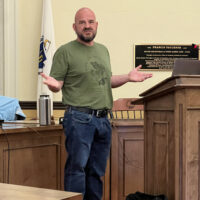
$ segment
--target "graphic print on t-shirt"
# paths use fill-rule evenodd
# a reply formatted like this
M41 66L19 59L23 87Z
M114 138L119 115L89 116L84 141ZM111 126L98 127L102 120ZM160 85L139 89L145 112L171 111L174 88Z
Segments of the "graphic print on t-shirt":
M93 57L89 59L87 63L87 71L88 71L92 74L92 78L96 81L98 81L98 84L102 86L104 86L106 82L106 79L108 79L108 74L106 73L106 69L102 60L101 60L97 57Z

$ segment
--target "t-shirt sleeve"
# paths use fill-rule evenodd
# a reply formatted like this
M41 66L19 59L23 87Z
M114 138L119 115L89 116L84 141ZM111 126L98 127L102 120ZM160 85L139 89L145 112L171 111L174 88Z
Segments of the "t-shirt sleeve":
M55 53L53 59L51 70L50 72L50 76L56 79L57 80L64 81L68 68L67 53L62 47L58 49Z
M111 77L112 75L112 71L110 59L110 55L108 50L105 46L107 54L109 62L110 70L111 75L110 73Z

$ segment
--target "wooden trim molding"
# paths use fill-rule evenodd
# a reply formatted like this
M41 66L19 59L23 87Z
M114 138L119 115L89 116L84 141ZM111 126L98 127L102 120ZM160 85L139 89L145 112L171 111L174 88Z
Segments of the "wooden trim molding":
M67 107L63 104L61 103L63 102L56 101L58 102L53 102L53 108L56 110L65 110L66 108Z
M35 101L20 101L19 103L21 107L22 110L35 110L36 108L37 102ZM63 102L55 101L57 102L53 102L53 109L56 110L65 110L66 108L66 106L61 103Z
M133 110L143 111L144 107L143 105L131 105L130 102L134 99L132 98L121 98L115 101L114 102L113 109L111 110L116 111L129 111ZM22 109L31 109L35 110L36 108L36 101L19 101L20 105ZM66 108L66 106L61 103L63 102L59 101L54 101L53 104L53 109L56 110L65 110Z

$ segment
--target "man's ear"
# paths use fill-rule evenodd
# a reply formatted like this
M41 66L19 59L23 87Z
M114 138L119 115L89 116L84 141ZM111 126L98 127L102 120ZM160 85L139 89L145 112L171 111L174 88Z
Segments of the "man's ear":
M72 26L74 31L76 30L75 24L74 22Z

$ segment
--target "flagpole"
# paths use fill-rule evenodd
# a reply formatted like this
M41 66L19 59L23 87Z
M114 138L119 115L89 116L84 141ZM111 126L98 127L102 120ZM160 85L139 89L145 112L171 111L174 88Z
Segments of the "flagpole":
M51 0L43 0L42 22L41 30L40 43L39 55L38 74L38 79L37 98L37 117L39 120L39 99L40 95L49 95L49 96L51 100L51 116L53 116L53 94L43 82L43 79L40 74L42 72L46 74L47 75L49 75L52 63L53 57L55 50L54 28L53 21L52 9L51 4Z

